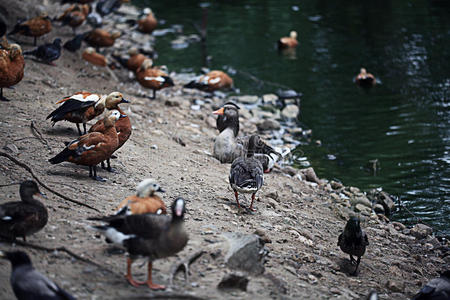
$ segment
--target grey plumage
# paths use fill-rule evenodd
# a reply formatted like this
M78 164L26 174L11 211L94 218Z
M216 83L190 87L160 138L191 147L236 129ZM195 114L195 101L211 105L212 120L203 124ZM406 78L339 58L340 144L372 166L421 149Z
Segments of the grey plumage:
M352 216L347 222L345 227L343 231L339 236L338 240L338 244L342 251L350 255L350 260L352 264L356 264L355 271L351 274L356 276L358 267L359 266L361 257L363 256L366 250L366 246L369 245L368 238L365 232L361 229L360 224L360 220L356 217ZM354 259L353 256L357 256L357 260Z
M62 289L56 284L38 271L33 268L31 260L27 254L22 251L6 252L0 251L0 257L7 259L11 262L12 270L10 280L12 288L18 300L75 300L75 298Z
M439 278L435 278L429 281L411 300L446 300L450 299L450 270L445 270L447 271L443 272Z
M24 55L32 55L44 62L50 64L55 60L56 60L60 57L61 51L61 40L60 38L56 38L52 43L45 44L40 46L33 50L24 52Z

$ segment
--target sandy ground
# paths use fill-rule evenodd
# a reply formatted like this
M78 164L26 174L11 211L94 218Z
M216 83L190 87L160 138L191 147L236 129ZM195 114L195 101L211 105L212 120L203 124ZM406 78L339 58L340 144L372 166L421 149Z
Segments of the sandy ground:
M45 203L49 211L49 220L46 228L27 239L30 243L52 248L64 246L79 255L96 262L113 272L108 272L90 264L78 260L61 251L47 252L4 243L0 244L1 249L23 249L29 253L36 268L54 280L79 299L128 299L152 296L166 298L175 293L210 299L254 298L307 299L361 299L373 289L378 291L382 299L404 299L411 296L427 281L449 266L449 259L439 251L429 250L413 237L396 230L393 226L375 217L367 218L363 225L369 237L370 244L360 266L358 277L348 275L350 268L348 258L337 246L337 238L344 225L348 210L331 199L329 187L300 180L277 170L265 176L265 182L256 204L257 212L253 214L239 212L234 202L234 196L228 185L229 164L221 164L207 153L212 152L213 138L218 132L206 122L214 107L227 100L214 98L198 111L190 110L190 104L202 94L185 91L179 85L158 94L156 101L142 97L138 84L128 81L118 83L104 70L94 68L81 60L80 53L63 52L56 67L42 64L27 58L24 79L12 90L6 89L3 93L14 101L0 103L0 147L9 146L4 151L29 165L40 179L53 189L96 208L100 213L66 201L49 192ZM151 292L147 287L135 288L129 285L122 275L125 270L125 256L107 253L108 246L101 237L86 227L92 223L85 220L91 216L110 213L123 198L134 193L136 184L146 177L154 177L166 191L162 198L168 206L178 195L187 199L186 226L190 235L189 243L178 256L160 260L154 264L154 281L168 285L170 266L200 249L208 251L191 266L191 274L188 284L179 274L169 290L164 292ZM104 93L120 90L132 104L122 106L132 121L133 131L131 138L117 153L118 159L112 160L112 164L119 172L115 174L100 171L99 175L109 179L104 183L93 181L88 176L88 168L67 163L52 166L47 160L64 148L64 143L77 137L75 124L61 122L53 127L45 118L56 107L55 102L63 97L80 90ZM260 276L249 276L250 281L246 292L237 290L221 291L216 288L220 280L229 270L220 258L215 258L214 246L224 232L254 233L258 229L271 241L266 244L268 251L264 274ZM7 184L29 178L31 174L0 156L0 184ZM9 262L0 260L0 299L13 299L13 294L9 283L10 269ZM1 187L2 202L18 199L18 185ZM72 36L70 30L57 28L43 39L50 42L56 35L66 40ZM41 131L49 147L32 135L30 127L31 121ZM146 275L146 267L140 262L134 265L134 274L142 280ZM25 49L31 48L31 38L18 38ZM176 102L177 106L166 105L166 99L172 104ZM182 140L187 146L182 146L177 140Z

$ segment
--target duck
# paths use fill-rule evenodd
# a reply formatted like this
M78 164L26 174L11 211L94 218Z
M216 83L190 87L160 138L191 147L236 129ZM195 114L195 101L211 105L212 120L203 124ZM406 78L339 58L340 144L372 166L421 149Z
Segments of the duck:
M98 52L100 47L112 47L114 44L116 39L120 37L121 33L119 31L115 31L111 33L103 29L99 28L95 28L87 34L84 40L91 46L96 48Z
M0 258L2 258L10 261L12 268L10 279L11 286L15 295L18 300L41 299L64 300L75 300L75 298L33 267L31 259L25 251L4 251L0 250Z
M140 54L138 49L134 47L133 47L129 49L128 53L129 57L128 59L121 62L125 67L131 71L136 72L139 67L141 66L145 59L149 59L143 54L141 52Z
M360 86L368 88L373 86L376 85L376 80L374 75L370 73L369 74L365 68L361 68L360 71L360 72L355 78L355 83Z
M26 237L39 231L47 224L48 218L48 213L46 208L40 200L42 200L43 195L40 191L36 181L27 180L22 182L20 185L19 192L21 201L12 202L8 202L0 205L0 236L14 240L18 237L22 237L24 241L26 241Z
M141 181L138 185L136 189L136 195L133 195L126 198L119 204L116 210L119 215L121 210L125 209L127 214L143 214L147 213L162 214L167 214L167 210L165 204L161 199L156 193L159 192L165 192L160 186L154 178L148 178Z
M151 9L150 8L146 8L143 10L144 16L137 21L138 27L137 27L140 32L151 34L156 28L157 26L157 20L154 15Z
M338 245L343 252L350 255L350 262L356 265L354 272L351 273L351 275L357 275L358 266L359 266L361 258L364 254L369 243L367 235L361 228L359 218L355 216L351 216L347 222L343 231L338 238ZM357 260L354 259L353 256L357 256Z
M21 47L17 44L10 44L6 43L5 45L7 49L0 49L0 101L8 101L10 100L3 96L3 88L10 87L18 83L23 79L24 73L25 61L23 56Z
M91 8L89 4L73 4L68 8L64 11L62 15L56 18L56 21L61 21L63 26L66 25L70 26L72 29L74 34L76 34L76 28L83 24L86 19L87 15L89 15Z
M52 43L47 43L40 46L33 50L27 51L24 52L24 55L30 55L34 56L39 60L45 63L49 64L54 65L53 61L57 60L60 57L61 53L61 42L62 42L60 38L56 38Z
M201 90L207 92L213 92L217 90L230 89L233 87L233 79L228 75L224 72L219 70L213 70L204 75L203 75L196 79L190 82L183 87L188 88L193 88Z
M156 95L156 91L164 88L174 86L173 80L168 76L166 72L156 67L153 67L153 61L150 59L145 59L141 66L137 69L136 73L136 77L138 81L143 87L148 88L153 90L153 94L150 98L155 100Z
M57 102L57 104L64 103L48 115L46 119L52 118L51 119L53 127L58 121L65 120L76 124L79 135L82 135L79 125L81 122L83 125L85 135L86 133L86 123L89 121L102 114L105 108L110 109L117 109L120 103L129 103L120 92L113 92L108 95L103 95L87 92L78 92Z
M106 57L103 55L99 53L97 53L93 47L88 47L83 51L82 58L86 61L94 65L98 66L105 67L108 65L108 61Z
M239 106L232 102L227 102L219 109L212 113L219 116L216 121L217 128L220 133L215 139L213 153L214 157L218 159L222 163L231 163L238 157L246 157L250 136L238 137L239 127ZM255 149L254 157L263 163L264 171L265 173L269 173L281 155L270 146L259 139Z
M104 122L105 130L103 133L99 132L93 132L80 136L79 138L72 141L62 151L52 158L48 159L51 164L57 164L66 161L80 165L89 166L89 177L98 181L107 181L98 175L97 177L97 171L96 166L101 162L111 157L112 153L118 148L118 138L114 123L120 118L120 113L116 111L105 117Z
M289 37L283 37L278 40L278 47L279 49L296 48L298 45L297 36L297 32L295 31L291 31Z
M434 278L432 279L426 284L421 289L411 300L446 300L450 299L450 270L447 270L441 273L440 277Z
M26 36L34 37L34 41L33 45L36 46L37 44L37 38L42 36L52 31L52 27L51 20L46 12L40 15L40 16L27 20L18 21L18 22L13 29L8 35L20 34Z
M103 17L112 13L116 11L120 8L123 3L127 3L131 1L129 0L98 0L96 4L96 12L99 14Z
M238 193L252 193L252 198L249 210L254 211L253 205L257 191L263 186L263 167L260 161L254 157L254 154L259 143L260 143L260 139L258 135L252 135L249 140L246 157L239 157L234 160L230 168L229 181L230 185L234 192L238 208L241 208L238 198Z
M189 238L184 226L184 218L186 202L183 198L179 197L174 200L171 206L172 216L147 213L148 214L118 215L96 218L89 218L89 220L101 221L107 224L105 225L92 226L93 229L100 232L115 244L125 248L129 254L127 261L127 273L125 277L132 286L137 287L145 283L151 290L163 290L166 286L157 284L152 281L152 269L153 261L174 255L182 250L186 245ZM140 257L144 257L148 258L148 279L144 282L139 282L133 279L131 270L132 262Z
M130 137L132 132L132 128L130 120L128 116L117 106L116 110L120 113L120 118L116 121L115 126L117 132L118 138L118 146L115 151L121 148ZM105 126L103 120L99 120L89 129L89 133L92 132L105 132ZM106 170L110 172L115 172L115 170L111 167L110 162L110 158L106 159L107 165ZM102 168L104 168L104 162L102 162Z
M82 45L82 41L83 41L86 35L86 33L80 33L82 34L77 34L74 38L64 43L63 47L67 50L71 52L75 52L79 50L80 49Z

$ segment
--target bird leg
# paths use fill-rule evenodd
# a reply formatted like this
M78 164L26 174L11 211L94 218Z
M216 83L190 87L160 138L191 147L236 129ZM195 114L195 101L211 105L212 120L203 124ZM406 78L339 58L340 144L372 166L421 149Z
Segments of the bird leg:
M34 46L38 45L37 44L37 38L35 35L34 40Z
M94 175L92 178L97 181L105 182L107 180L99 176L97 176L97 172L96 165L93 166L92 167L93 171L93 175Z
M10 100L4 97L3 94L3 88L0 88L0 101L10 101Z
M89 177L92 177L92 166L89 166Z
M146 283L146 282L135 281L132 276L131 270L131 266L133 262L131 258L127 258L127 274L125 274L125 276L128 281L131 285L135 287L139 287L139 285L142 285Z
M155 290L164 290L166 287L163 285L159 285L152 282L152 263L150 260L148 263L148 277L147 284L150 289Z
M354 272L350 274L353 276L356 276L357 274L358 267L360 263L361 257L358 257L356 262L356 266Z
M79 124L80 123L76 123L76 124L78 131L80 137L82 134Z
M101 168L104 169L105 169L105 164L103 160L101 163Z
M237 205L240 210L241 207L239 203L238 197L238 193L239 192L235 191L235 197L237 204Z
M117 173L116 169L112 168L110 164L110 158L108 158L107 161L107 165L106 169L108 172Z
M83 123L83 124L84 133L82 134L86 134L87 132L86 123ZM80 135L81 135L81 134L80 133Z
M356 264L356 260L354 259L352 255L350 255L350 261L352 265L355 265Z
M255 199L255 193L253 193L252 196L251 204L249 208L249 209L254 212L257 210L253 208L253 204Z
M153 89L153 91L152 89L153 93L151 97L149 98L151 99L155 99L156 97L156 90Z

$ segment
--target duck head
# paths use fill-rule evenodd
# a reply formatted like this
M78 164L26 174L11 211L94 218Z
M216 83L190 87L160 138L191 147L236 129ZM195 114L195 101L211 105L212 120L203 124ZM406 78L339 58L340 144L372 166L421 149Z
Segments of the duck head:
M238 110L241 108L233 102L228 102L218 110L214 111L213 114L218 115L216 123L217 129L221 132L227 128L232 128L236 137L239 131L239 114Z
M15 44L11 44L10 47L9 53L11 61L18 57L22 55L22 50L20 46L21 45Z
M185 210L186 212L185 205L185 201L182 197L178 198L172 203L171 208L172 212L172 216L173 220L181 220L184 218Z
M351 216L349 220L348 220L344 229L344 234L350 236L359 236L361 231L360 222L359 218L355 216Z
M128 53L130 57L139 54L139 50L137 48L133 47L129 49Z
M291 38L296 40L297 38L297 32L296 31L292 31L291 30L290 35Z
M115 122L119 119L121 115L119 111L117 110L112 110L104 119L104 124L105 128L109 128L113 126L114 126Z
M24 265L32 266L32 263L30 258L25 252L21 251L1 251L0 249L0 258L3 258L8 260L11 262L13 269L19 266L26 266Z
M20 185L19 193L22 200L25 201L32 199L36 196L40 198L44 196L40 191L38 186L36 182L31 180L26 180L28 181L23 181Z
M137 191L137 196L142 198L151 196L155 194L157 192L165 192L159 185L156 181L156 180L152 178L147 178L149 179L145 179L139 183L136 189Z
M123 98L123 97L122 93L118 92L111 92L106 98L105 103L105 107L110 110L112 109L116 109L118 108L118 104L123 103L129 103L129 101Z
M140 70L144 70L149 69L153 67L153 60L149 58L145 59L142 63L140 67Z
M365 68L361 68L360 71L360 75L366 75L367 73L367 72Z

